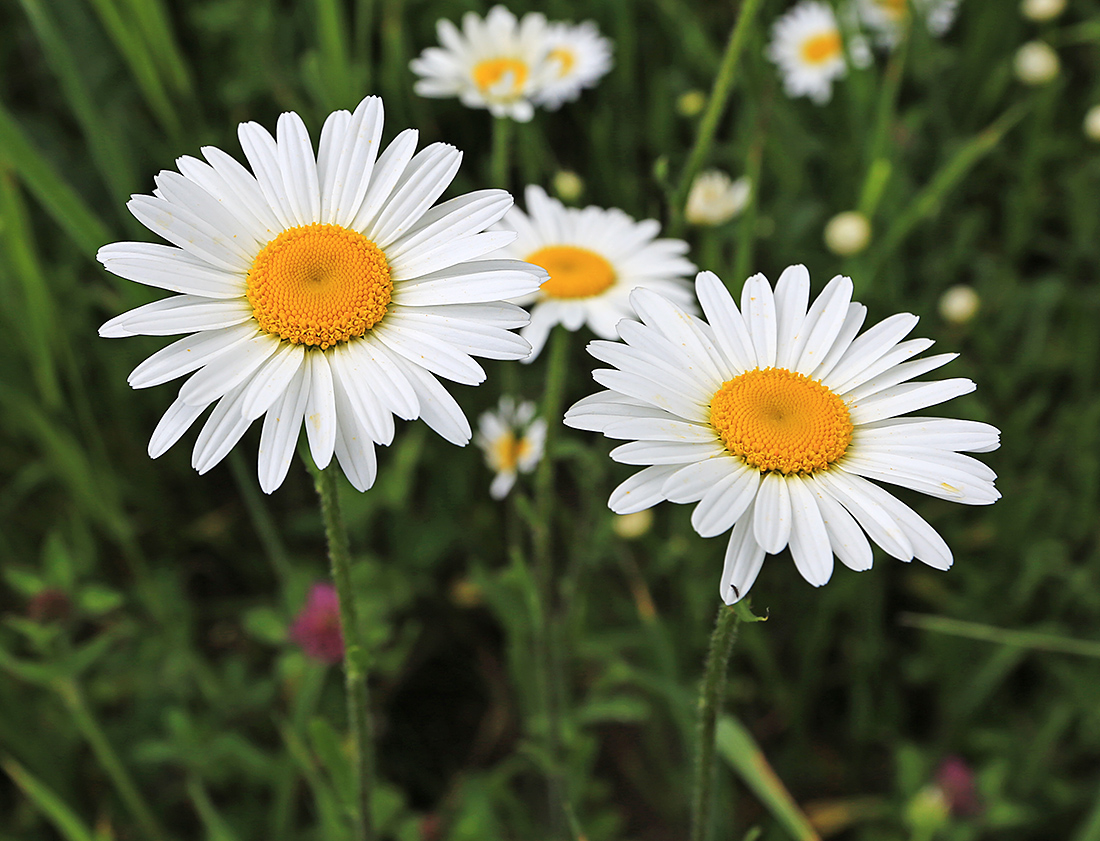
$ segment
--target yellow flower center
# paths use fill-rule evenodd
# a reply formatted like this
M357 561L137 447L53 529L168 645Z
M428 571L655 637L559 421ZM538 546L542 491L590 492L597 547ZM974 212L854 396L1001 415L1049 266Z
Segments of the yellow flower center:
M530 452L530 444L525 437L517 438L513 432L507 430L494 441L490 449L489 460L493 469L498 472L515 472L519 462Z
M576 61L576 56L572 51L563 47L559 47L551 50L548 56L549 60L556 60L559 65L558 77L563 78L571 72Z
M882 11L895 20L901 20L907 15L908 9L908 0L875 0L875 3Z
M316 223L284 230L260 251L247 275L247 297L260 328L292 343L319 346L323 349L363 334L382 319L390 302L393 286L386 257L377 246L361 234L338 225Z
M511 74L511 90L507 93L518 94L523 90L528 74L528 68L525 62L512 58L494 58L480 62L473 68L473 75L475 83L482 92L488 92L496 88L507 74Z
M816 65L822 64L835 58L841 54L842 46L839 32L832 30L814 36L803 42L801 49L802 58L807 64Z
M753 369L724 383L711 400L710 421L730 453L740 457L749 465L765 472L810 474L827 468L844 454L852 438L853 428L847 407L841 399L822 384L798 373L779 368Z
M615 270L603 256L584 248L563 245L545 247L528 255L526 261L543 267L551 277L540 288L545 297L571 299L592 297L600 294L612 286L616 279Z

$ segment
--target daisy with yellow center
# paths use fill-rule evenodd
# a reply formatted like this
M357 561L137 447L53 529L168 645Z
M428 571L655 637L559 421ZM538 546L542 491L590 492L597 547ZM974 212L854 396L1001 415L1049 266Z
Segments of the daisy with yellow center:
M594 22L586 21L580 24L556 22L547 25L545 36L547 50L546 61L552 71L543 75L543 84L534 97L535 104L551 110L557 109L562 103L577 99L583 89L593 87L611 68L611 42L600 35L598 28Z
M896 45L912 17L923 21L928 31L935 36L941 36L949 30L955 19L959 0L850 0L851 17L871 34L878 45L889 49Z
M417 132L406 129L379 155L383 122L382 100L368 96L353 113L337 110L324 123L316 157L306 127L295 113L280 116L276 138L254 122L240 125L238 135L253 172L216 147L201 150L205 159L178 158L179 172L161 171L153 196L134 196L127 206L139 221L173 245L125 242L103 246L97 257L113 274L179 294L126 312L102 325L101 336L190 334L142 362L128 378L132 387L145 389L190 374L153 434L148 450L154 459L167 450L213 404L213 409L198 436L191 464L203 474L225 457L254 421L264 416L259 458L260 487L270 493L285 479L303 424L314 461L323 469L335 455L351 483L362 491L372 486L376 472L375 444L389 445L394 435L394 416L409 420L419 417L448 440L463 446L472 437L468 419L436 377L474 385L486 377L474 356L513 360L527 355L530 346L510 330L527 324L526 312L503 300L534 291L546 276L539 268L514 260L482 259L514 239L515 233L487 230L513 203L505 191L483 190L435 204L458 171L461 152L438 142L415 154Z
M538 356L552 327L560 323L573 332L586 324L598 337L610 339L616 337L615 326L620 319L634 317L629 301L630 292L639 285L661 293L684 307L691 307L692 297L687 278L696 267L684 256L689 248L682 240L656 238L661 226L654 220L635 221L621 210L590 207L582 209L568 208L537 186L529 186L525 193L526 212L512 207L497 227L517 233L515 240L501 252L544 268L550 276L536 293L514 301L531 308L531 323L520 333L533 347L528 362Z
M466 107L488 109L495 117L508 117L521 122L530 121L534 112L533 99L557 70L545 60L550 49L546 39L547 22L542 14L531 12L519 20L507 9L499 5L493 7L484 19L470 11L463 16L461 32L450 20L440 19L437 23L437 34L442 47L428 47L410 63L410 69L420 77L413 88L420 96L441 98L458 97Z
M722 600L732 604L750 591L766 556L788 548L800 574L815 587L827 583L832 573L834 555L853 571L871 568L871 540L892 556L908 562L914 557L935 568L948 569L953 557L944 540L913 510L869 479L890 483L952 501L981 505L998 500L993 470L963 452L988 452L999 446L999 432L989 424L943 418L899 417L974 390L972 381L960 378L918 383L909 381L952 360L954 353L912 360L933 343L925 339L903 340L918 322L914 315L895 314L860 334L867 308L851 301L852 283L848 277L835 277L811 305L809 273L802 265L784 271L774 289L761 274L746 280L739 307L714 273L700 272L695 285L707 324L660 295L640 289L630 299L642 323L624 320L618 328L624 343L594 341L589 353L615 368L594 371L594 379L608 389L581 400L566 413L565 424L629 441L610 453L620 463L648 466L622 483L611 495L609 505L618 515L644 510L662 501L696 504L691 524L705 538L731 530L720 587Z
M833 80L845 76L847 69L844 47L835 15L831 7L820 0L803 0L773 23L772 39L767 49L767 56L780 67L785 90L789 97L807 96L819 105L828 102L831 97Z
M487 465L495 474L490 490L491 497L496 500L503 499L514 486L518 473L531 473L543 456L547 426L543 419L535 417L536 405L526 400L517 406L510 396L503 396L500 401L497 410L483 413L480 417L478 432L474 440L484 454Z

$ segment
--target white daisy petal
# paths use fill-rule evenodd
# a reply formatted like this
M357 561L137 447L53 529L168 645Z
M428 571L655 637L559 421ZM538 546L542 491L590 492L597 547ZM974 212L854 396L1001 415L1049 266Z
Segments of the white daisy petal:
M192 456L192 466L200 475L206 473L220 462L230 451L245 433L252 422L241 414L241 403L244 387L239 386L226 394L219 400L197 437Z
M777 331L775 301L772 289L765 277L761 274L757 274L746 280L742 293L741 310L745 319L756 353L757 368L769 368L775 366L777 343Z
M247 323L237 326L199 333L179 340L155 353L140 364L129 374L128 383L135 389L155 386L187 374L211 362L230 350L260 335L254 324Z
M464 384L477 384L485 380L485 371L469 355L459 350L449 342L442 340L423 330L387 320L374 331L374 335L386 348L433 373Z
M724 450L721 444L713 441L707 442L636 441L613 448L610 454L612 459L620 463L638 465L669 464L683 464L723 454Z
M388 315L386 320L390 327L398 326L412 330L420 330L433 335L468 354L492 359L515 360L526 357L530 351L530 346L525 340L510 331L453 317L444 309L432 312L427 312L395 307Z
M590 431L602 431L606 426L628 418L644 418L669 421L675 420L674 416L664 410L640 403L633 399L609 390L605 390L578 401L565 413L564 422L567 426Z
M851 279L842 275L833 278L810 307L795 349L796 361L792 369L805 375L811 375L824 360L840 334L848 312L853 288Z
M406 129L397 136L380 155L375 163L369 182L367 191L353 219L346 227L359 231L365 231L375 220L383 204L387 201L414 154L419 135L416 129Z
M843 383L839 383L830 389L847 398L853 391L860 390L866 395L886 387L885 384L873 389L862 389L868 384L885 377L894 376L901 367L900 363L931 347L935 342L927 339L916 339L901 342L891 350L880 357L878 361ZM921 365L927 364L927 360L920 360L914 364ZM912 378L903 376L895 382L899 382ZM937 366L933 365L929 370Z
M445 202L434 207L422 215L414 228L406 233L385 250L391 263L403 266L407 262L414 265L435 251L453 245L454 239L475 234L500 219L512 204L512 197L504 190L481 190Z
M780 474L772 472L765 475L761 481L754 512L754 535L757 542L770 554L776 554L788 545L791 529L791 500L787 481Z
M929 495L965 504L980 505L991 504L1000 498L983 465L968 457L953 453L927 451L918 457L895 452L889 453L872 451L864 453L849 452L841 463L846 471L869 478L910 488ZM985 469L979 470L964 463L963 458Z
M832 390L842 393L844 385L857 378L859 374L872 366L904 338L916 325L919 319L914 314L900 313L883 320L855 339L833 369L825 376L820 376L821 381Z
M866 307L861 304L853 302L849 305L839 332L822 360L818 364L816 368L804 373L824 383L826 377L830 374L847 352L863 324L867 311Z
M815 473L818 487L835 499L848 510L871 539L889 554L903 561L910 561L913 556L913 547L908 538L892 516L882 508L880 500L862 493L868 483L862 478L838 469Z
M530 265L518 260L472 260L443 268L400 283L395 289L395 301L404 306L432 306L450 304L470 304L496 301L503 298L513 298L532 292L539 287Z
M388 446L392 441L395 429L391 413L378 397L369 379L361 376L356 364L360 358L356 351L346 345L340 345L335 348L329 361L331 366L334 381L346 396L348 406L354 413L358 428L370 436L376 442Z
M367 235L383 249L387 249L400 237L408 233L412 226L449 186L460 166L462 155L456 148L442 143L435 143L422 150L410 161L378 218Z
M204 405L218 398L248 379L280 346L278 339L268 334L261 334L247 342L232 347L219 357L219 365L208 365L190 377L180 390L180 398L193 405Z
M136 308L112 319L99 328L99 336L113 338L140 335L175 335L200 331L216 330L240 324L252 318L252 307L245 300L212 300L204 297L188 295L178 295Z
M277 144L279 168L290 209L299 225L308 225L320 219L321 203L316 162L308 132L301 118L294 112L286 112L280 115L277 125Z
M231 156L216 147L206 146L200 150L212 169L216 172L224 185L227 208L234 209L238 204L244 207L242 218L255 220L257 227L257 234L266 234L266 239L273 238L284 226L275 210L266 199L256 178L241 164ZM207 185L207 189L217 196L222 196ZM181 168L182 173L192 178L193 173L184 172Z
M964 378L954 378L928 383L906 383L880 391L850 406L852 422L859 425L885 419L938 404L974 391L976 387L972 380Z
M922 375L953 361L959 355L954 353L948 353L931 356L923 359L896 365L891 369L867 381L847 392L843 396L846 401L858 403L879 392Z
M703 496L692 513L691 522L694 529L701 537L713 537L730 529L745 513L756 497L761 485L761 476L758 470L744 466L740 466L715 483Z
M754 537L752 524L753 520L751 507L734 527L726 549L722 574L720 582L720 596L726 604L733 604L746 596L757 577L767 554Z
M662 489L663 496L673 503L692 503L700 501L715 484L725 477L738 474L745 469L742 462L726 454L690 464L682 467L669 477Z
M856 572L871 569L873 562L873 553L870 545L862 530L847 509L830 494L821 488L816 477L811 477L808 481L808 485L815 495L828 533L830 545L834 554L849 568Z
M371 96L365 98L345 122L342 140L336 154L332 154L322 167L322 154L318 153L318 173L323 183L321 191L323 221L349 227L358 212L370 185L381 141L383 125L383 103L379 97Z
M238 128L238 137L242 148L252 168L256 181L267 204L279 223L280 228L286 229L299 224L287 194L280 168L278 148L275 140L265 128L253 122L241 124Z
M667 298L641 286L630 294L630 303L645 325L652 327L659 324L660 333L656 339L674 347L690 360L689 368L698 367L700 380L708 387L715 388L722 383L723 379L718 352L696 326L692 316L669 302ZM631 327L636 326L627 321L622 327L628 332L622 337L630 344Z
M599 384L688 420L705 420L709 414L709 406L696 391L687 391L674 382L662 380L660 384L644 377L616 370L606 369L598 369L592 372L592 376Z
M711 443L717 440L714 431L708 426L659 418L628 418L616 423L608 423L604 428L604 434L610 438L676 442Z
M374 441L358 424L356 413L351 406L346 393L335 376L335 370L333 366L333 392L337 418L336 438L334 444L334 453L341 468L351 484L359 491L365 492L373 486L377 471L377 461Z
M1000 432L992 425L974 421L938 418L908 417L873 422L859 426L854 441L872 443L882 446L897 443L963 452L989 452L999 448Z
M207 405L192 406L177 398L170 406L163 416L152 434L148 447L148 452L151 458L156 459L170 448L186 432L208 407Z
M804 265L793 265L784 270L777 281L774 294L776 309L777 337L776 366L790 370L794 368L798 359L796 355L797 345L807 314L810 286L809 272Z
M611 494L608 504L610 509L617 514L635 513L653 506L664 499L661 489L670 475L678 469L678 465L655 465L643 469L620 484Z
M231 236L222 233L193 213L156 196L135 195L127 204L129 211L146 227L187 252L217 269L233 273L246 271L250 263L247 252Z
M229 208L201 185L179 173L166 170L159 173L154 179L159 195L172 204L177 212L184 210L201 220L236 246L245 257L262 246L264 232L248 218L241 219L240 208ZM198 167L206 167L201 162L195 161ZM213 170L206 166L215 177Z
M254 420L262 416L283 393L302 366L306 354L303 345L293 345L288 343L279 347L264 363L248 383L241 400L242 412L246 419Z
M823 586L831 576L833 568L833 553L828 532L821 509L808 481L798 476L784 482L790 493L792 519L789 546L794 563L804 579L815 587Z
M445 439L460 446L464 446L470 440L472 433L467 419L456 401L428 370L395 355L393 360L405 375L416 393L420 409L419 417L430 427Z
M244 277L239 273L223 271L178 248L151 243L121 242L103 246L98 251L97 258L107 270L123 278L154 287L181 293L198 295L203 297L223 299L241 297L245 291Z
M700 272L696 280L696 290L705 315L711 326L718 344L732 368L735 375L757 367L755 348L742 317L727 289L713 272Z
M370 382L375 393L391 412L406 420L414 420L419 414L419 405L415 390L395 362L392 353L373 337L365 341L349 344L344 351L346 355L345 366L350 366L349 372L355 379Z
M258 472L261 489L266 493L271 493L281 485L293 460L306 409L310 389L312 365L306 364L301 366L282 396L266 413L262 429L258 460Z

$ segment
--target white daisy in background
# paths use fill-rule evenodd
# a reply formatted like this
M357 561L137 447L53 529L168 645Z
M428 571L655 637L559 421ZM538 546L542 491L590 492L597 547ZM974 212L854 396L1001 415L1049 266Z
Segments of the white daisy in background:
M429 47L410 63L410 69L421 77L413 88L420 96L441 98L458 97L469 108L487 108L495 117L507 117L524 122L529 121L534 114L533 98L557 72L557 66L546 61L549 47L546 37L547 22L541 13L527 13L519 22L509 10L499 5L493 7L484 19L470 11L463 16L461 32L450 20L440 19L437 23L437 32L442 47Z
M807 96L818 105L827 103L831 99L833 81L844 76L847 70L843 43L836 17L831 7L820 0L803 0L774 22L772 29L772 39L767 49L767 57L778 65L782 74L786 93L792 97Z
M713 226L724 224L742 212L748 203L751 192L751 181L747 176L743 176L734 181L725 173L715 168L700 173L694 180L689 192L685 209L685 218L690 224Z
M583 89L593 87L611 68L611 42L600 34L595 22L587 21L577 25L559 22L549 23L546 30L546 61L553 69L543 76L543 85L535 94L535 103L551 110L556 109L564 102L575 100Z
M497 227L519 234L501 253L543 267L550 276L535 294L514 301L523 306L533 305L530 324L520 333L533 347L527 361L533 360L541 350L553 326L559 323L572 332L586 325L601 338L616 338L615 326L620 319L634 317L629 302L630 292L639 285L660 292L684 307L692 307L692 294L687 278L696 268L685 256L689 246L679 239L657 238L661 225L653 219L636 222L620 209L568 208L537 186L528 186L525 193L527 213L512 207Z
M836 276L809 307L809 274L803 265L785 270L774 289L759 273L744 283L739 310L728 290L712 272L700 272L695 285L708 324L648 289L635 291L631 301L642 321L623 321L619 328L625 344L594 340L588 347L592 355L616 368L595 370L593 377L608 389L581 400L566 413L565 424L631 442L613 449L610 456L621 463L648 466L621 484L611 495L609 507L620 514L646 509L662 501L697 503L691 523L706 538L731 530L719 592L727 604L746 596L766 556L788 547L801 576L817 587L831 577L834 554L852 570L866 570L873 564L869 538L899 560L917 559L944 570L952 564L951 551L934 529L905 504L868 479L896 484L941 498L969 504L989 504L998 499L993 470L962 452L987 452L999 446L999 431L987 424L963 420L900 416L972 391L975 384L962 378L912 384L911 380L952 360L955 353L906 362L933 344L927 339L902 340L919 321L911 314L893 315L857 336L867 309L851 300L850 278Z
M874 39L880 46L891 48L896 45L914 13L918 18L923 19L928 30L934 36L941 36L949 30L956 17L959 0L851 0L859 23L873 34Z
M523 401L517 406L511 396L503 396L500 400L496 411L487 411L480 416L475 443L484 453L487 465L496 474L490 486L490 496L496 500L503 499L513 487L519 472L531 473L543 456L547 427L544 419L535 417L536 407L533 402Z
M294 112L280 115L276 139L257 123L241 123L238 134L253 173L217 147L203 147L205 162L188 156L178 159L179 172L161 171L153 196L135 195L127 206L139 221L174 245L127 242L105 245L97 255L109 272L179 294L132 310L103 324L101 336L191 334L141 362L128 379L133 388L147 388L191 374L152 435L148 451L154 459L169 449L212 403L214 408L198 436L191 464L203 474L227 455L253 421L264 415L259 454L259 483L267 493L281 485L293 457L303 421L314 461L323 468L335 455L352 485L364 491L376 477L375 444L392 442L395 416L422 419L448 441L464 446L472 434L462 410L436 377L474 385L486 376L472 356L513 360L528 355L529 345L509 330L527 324L527 314L504 300L536 289L546 273L520 261L484 257L515 238L509 231L486 231L513 203L501 189L469 193L432 207L458 171L462 153L438 142L414 155L418 133L406 129L379 155L383 121L382 100L368 96L353 113L336 111L324 122L316 158L304 123Z

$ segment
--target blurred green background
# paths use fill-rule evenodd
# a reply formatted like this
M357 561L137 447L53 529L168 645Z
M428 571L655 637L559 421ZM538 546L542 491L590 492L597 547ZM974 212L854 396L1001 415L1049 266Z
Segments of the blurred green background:
M979 390L939 410L1001 427L1003 448L982 458L998 472L1001 501L976 509L896 491L947 538L957 562L948 574L878 556L875 570L857 575L840 566L823 590L805 584L786 555L768 560L751 596L767 622L744 626L733 659L722 737L716 837L883 839L1100 840L1100 661L1085 641L1100 641L1100 211L1100 147L1081 130L1085 112L1099 101L1100 3L1076 0L1052 23L1025 21L1012 0L963 0L955 27L941 40L915 26L908 47L847 75L826 107L786 98L763 47L786 2L766 0L753 27L708 165L754 176L754 203L737 220L713 229L687 229L693 259L737 289L748 274L805 262L817 292L834 273L851 274L871 323L899 310L922 316L916 333L961 354L945 375L972 377ZM103 272L93 255L104 242L152 238L123 207L177 157L213 143L240 158L236 124L298 110L315 136L326 114L374 92L385 97L387 141L408 125L466 152L451 195L488 185L492 118L453 101L416 98L407 61L435 41L435 20L459 18L468 5L444 0L193 0L0 0L0 757L0 839L344 839L348 782L340 670L309 662L285 634L310 585L328 575L313 483L300 464L271 498L255 482L256 428L227 461L202 478L188 466L191 435L154 463L144 448L174 386L131 392L125 375L166 339L99 340L99 323L160 294ZM543 788L542 719L530 654L538 626L529 575L504 548L519 515L487 497L491 477L475 447L456 449L416 423L401 425L369 494L344 489L358 589L374 652L372 689L384 786L375 805L386 837L416 839L537 839L554 837ZM575 837L648 841L685 838L695 693L714 613L725 540L695 536L688 506L661 505L649 532L631 541L616 536L605 499L631 469L610 462L603 438L562 428L556 436L552 628L568 793ZM572 169L586 185L580 201L667 220L666 196L690 149L699 120L677 108L683 93L710 89L737 4L675 0L538 3L550 19L593 19L614 43L615 69L578 101L514 129L513 193ZM928 785L947 756L960 756L974 773L982 809L928 831ZM545 358L529 366L493 362L482 388L452 388L472 421L508 388L529 400L542 395ZM840 259L822 244L827 220L863 203L875 232L865 253ZM1029 89L1012 76L1014 51L1035 37L1057 48L1062 72L1048 85ZM778 786L738 781L743 727L811 823L771 798ZM960 283L976 289L982 309L967 325L950 325L936 310L942 292ZM594 391L583 333L571 336L568 402Z

